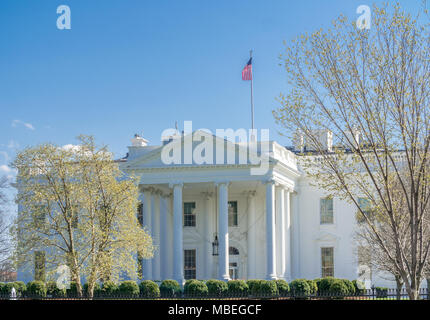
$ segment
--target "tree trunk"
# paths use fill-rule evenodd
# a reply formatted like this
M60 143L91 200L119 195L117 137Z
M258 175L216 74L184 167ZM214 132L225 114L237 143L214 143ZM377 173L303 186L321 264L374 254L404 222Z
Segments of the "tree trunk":
M403 284L403 282L401 276L395 276L396 286L396 296L397 300L401 300L401 292Z

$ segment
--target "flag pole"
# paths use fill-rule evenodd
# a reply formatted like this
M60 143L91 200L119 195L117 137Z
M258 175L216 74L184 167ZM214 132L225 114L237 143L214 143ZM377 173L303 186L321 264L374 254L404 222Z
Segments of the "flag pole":
M251 70L251 115L252 131L254 128L254 112L253 95L253 79L252 68ZM252 50L250 50L250 58L252 58Z

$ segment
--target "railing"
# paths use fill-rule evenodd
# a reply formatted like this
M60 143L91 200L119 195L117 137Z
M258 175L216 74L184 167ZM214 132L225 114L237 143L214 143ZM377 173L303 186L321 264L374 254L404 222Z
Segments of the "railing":
M152 296L140 294L113 294L95 293L92 298L86 295L79 296L75 294L67 294L67 296L57 295L49 295L43 296L25 293L22 294L18 293L16 298L12 298L9 294L0 294L0 300L31 300L35 299L40 300L156 300L181 299L188 300L192 299L201 300L225 300L258 299L283 300L322 300L326 299L331 300L408 300L409 297L405 289L399 290L393 289L381 290L377 288L372 288L353 294L344 294L328 292L323 294L319 292L314 294L306 295L301 292L296 292L292 291L285 294L268 294L262 293L252 294L248 292L226 292L215 294L200 294L177 292L179 293L169 294L163 293L159 296ZM430 300L430 291L424 288L419 290L419 299L424 300Z

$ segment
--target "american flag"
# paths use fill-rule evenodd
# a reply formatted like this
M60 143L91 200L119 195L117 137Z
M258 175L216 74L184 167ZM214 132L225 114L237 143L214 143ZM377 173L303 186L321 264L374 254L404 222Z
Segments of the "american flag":
M242 80L252 80L252 57L251 57L248 62L247 64L242 71Z

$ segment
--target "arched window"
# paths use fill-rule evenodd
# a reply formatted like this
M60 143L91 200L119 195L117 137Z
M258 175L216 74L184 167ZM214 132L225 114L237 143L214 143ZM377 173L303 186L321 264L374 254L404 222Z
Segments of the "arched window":
M233 247L229 247L229 255L239 255L239 250L237 248Z

